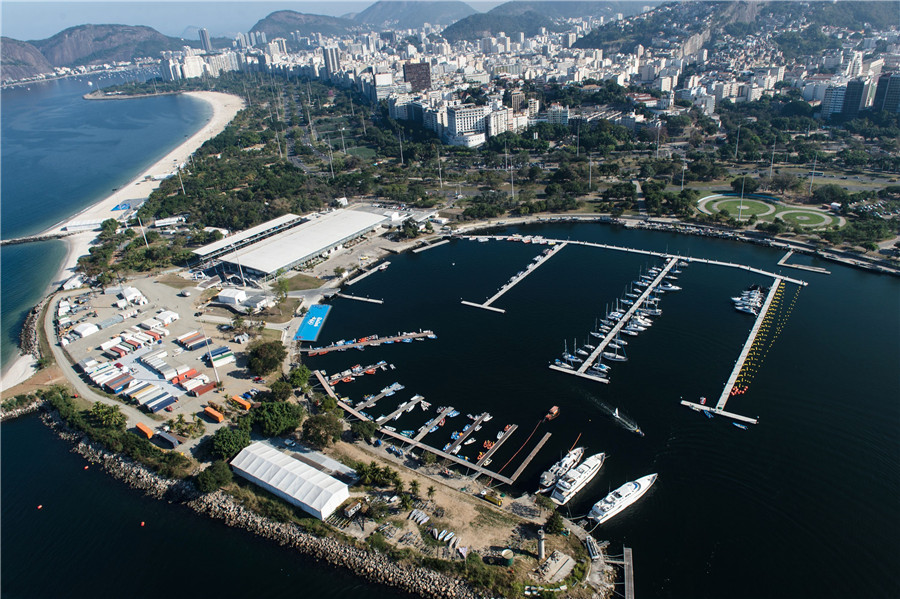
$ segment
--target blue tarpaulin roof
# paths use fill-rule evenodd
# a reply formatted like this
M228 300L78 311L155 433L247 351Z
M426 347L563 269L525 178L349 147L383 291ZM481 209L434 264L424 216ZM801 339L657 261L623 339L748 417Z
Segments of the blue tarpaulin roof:
M315 341L317 340L331 307L327 305L312 305L305 317L294 338L296 341Z

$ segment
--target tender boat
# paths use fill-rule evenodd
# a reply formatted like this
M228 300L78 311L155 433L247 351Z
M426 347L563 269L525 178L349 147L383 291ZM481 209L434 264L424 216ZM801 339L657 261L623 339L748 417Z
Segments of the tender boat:
M545 416L545 419L549 421L555 419L559 414L559 407L557 406L552 406L548 412Z
M548 490L556 484L558 480L576 466L583 456L585 448L580 447L570 450L559 462L554 464L546 471L541 474L540 481L540 491L544 492Z

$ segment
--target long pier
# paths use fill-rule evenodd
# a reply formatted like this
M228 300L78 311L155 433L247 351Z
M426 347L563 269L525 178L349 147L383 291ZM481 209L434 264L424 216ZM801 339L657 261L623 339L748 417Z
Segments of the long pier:
M599 382L608 383L609 379L605 377L592 375L586 372L601 355L608 345L620 332L644 302L652 293L678 261L678 257L671 257L660 272L632 305L598 344L587 359L576 369L565 368L552 364L550 368L567 374L571 374Z
M484 465L508 438L510 438L512 434L519 426L513 423L510 427L500 439L495 442L495 443L481 459L476 462L476 465L480 467Z
M500 290L481 304L462 300L462 304L491 310L502 313L506 311L498 308L490 308L492 304L538 268L560 251L567 245L567 241L561 241L547 253L539 257L523 271L501 287Z
M448 450L448 453L452 454L457 447L461 446L468 436L475 432L476 427L480 425L489 414L485 412L478 417L471 425L468 430L461 432L460 436L456 439Z
M368 409L374 406L377 402L390 394L392 394L401 389L392 389L393 383L392 385L375 395L366 400L365 399L357 405L358 408L363 409Z
M380 426L384 423L389 421L400 414L421 402L425 398L421 396L418 396L408 401L403 403L393 412L386 416L380 418L375 421Z
M336 293L335 296L341 298L353 300L378 304L384 304L383 300L377 299L360 297L341 293Z
M770 289L756 319L748 337L736 362L735 366L724 387L716 406L716 410L723 410L728 400L731 396L731 391L749 353L774 298L781 286L781 280L776 278L775 282Z
M315 354L324 354L333 351L341 351L347 349L352 349L370 346L377 346L383 344L389 344L395 342L401 342L407 339L413 339L429 337L434 335L433 331L428 330L411 333L404 333L389 337L368 338L366 341L359 341L352 343L347 343L340 345L333 345L317 348L301 348L297 351Z
M669 253L591 242L568 240L545 239L542 241L548 241L554 243L565 243L615 251L652 256L665 259L676 258L691 263L699 263L740 269L774 278L778 277L785 281L802 286L809 285L806 281L796 279L772 272L745 265L715 260L674 255ZM508 241L508 236L468 236L468 238L477 240L481 238L504 241Z
M514 482L533 459L539 451L549 439L553 433L547 432L519 466L515 471L511 477L511 481Z
M413 438L413 441L418 442L427 435L429 430L432 428L455 409L451 406L441 411L440 413L425 425L422 428Z
M624 571L625 595L626 599L634 599L635 595L634 590L634 576L633 553L632 548L624 547Z
M445 239L431 244L427 244L417 248L413 250L413 253L418 253L449 243L449 239Z
M382 263L376 266L373 266L359 275L347 281L346 285L350 286L361 281L372 274L379 271L383 269L384 264L390 264L388 263Z
M797 264L791 264L787 262L794 253L794 249L790 249L777 263L778 266L785 266L791 268L824 274L831 274L831 272L824 268Z

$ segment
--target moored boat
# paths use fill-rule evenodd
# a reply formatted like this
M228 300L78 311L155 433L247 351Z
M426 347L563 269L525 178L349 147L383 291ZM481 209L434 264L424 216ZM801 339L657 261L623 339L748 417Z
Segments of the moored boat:
M605 453L600 453L589 457L581 464L571 470L557 482L553 492L551 496L551 500L558 505L565 505L595 477L604 463L606 457Z
M588 515L589 519L601 524L609 520L634 503L650 489L657 479L658 474L651 474L631 482L624 484L601 500L595 503Z
M561 460L554 464L546 471L541 474L540 481L540 488L541 492L547 491L557 483L560 477L564 476L570 470L576 466L583 456L585 448L578 447L568 452Z

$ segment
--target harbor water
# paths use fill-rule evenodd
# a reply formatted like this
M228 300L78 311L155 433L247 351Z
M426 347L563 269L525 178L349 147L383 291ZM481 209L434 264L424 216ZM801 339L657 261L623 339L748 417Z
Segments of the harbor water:
M131 74L106 75L101 78L64 79L3 89L0 119L0 166L4 175L0 184L0 235L6 239L36 234L84 209L127 183L202 127L211 116L211 108L204 102L187 96L167 96L118 101L87 101L81 97L94 89L146 76L143 71ZM2 288L0 292L0 356L4 365L14 356L20 328L26 313L40 299L55 276L65 256L65 245L58 240L35 244L3 247L0 253L2 264Z

